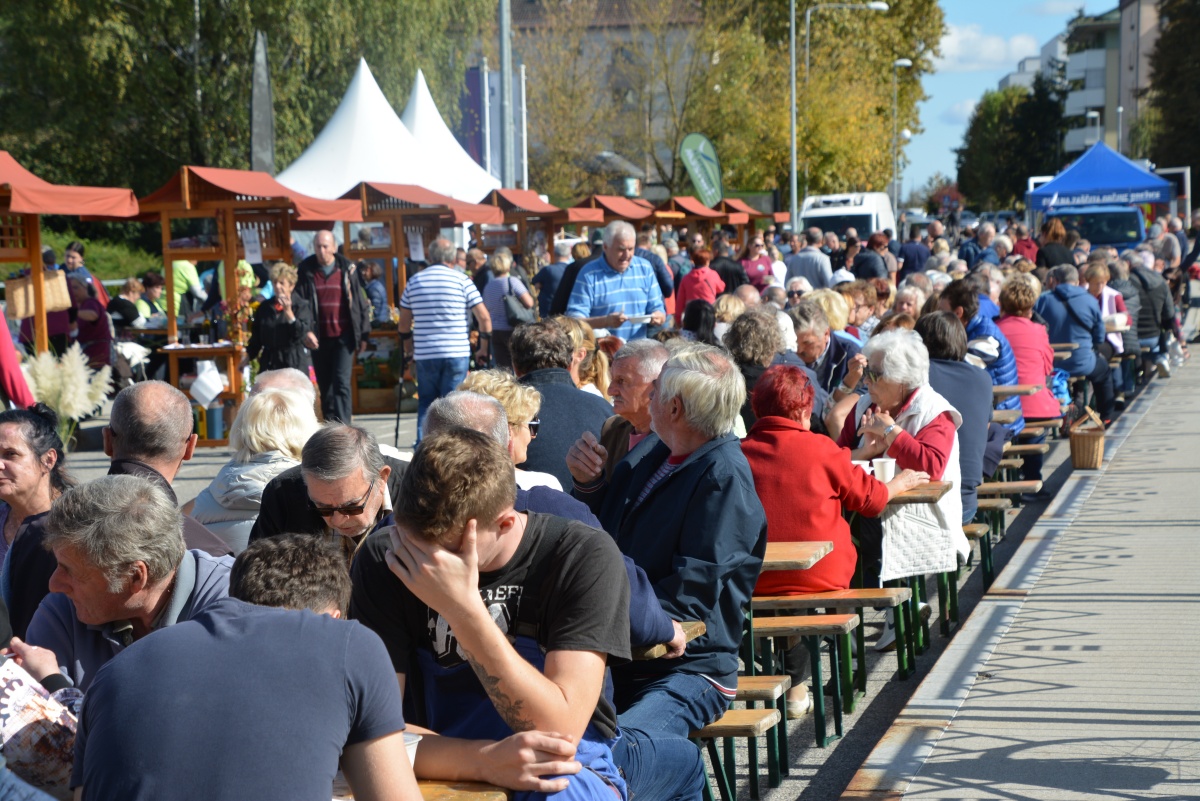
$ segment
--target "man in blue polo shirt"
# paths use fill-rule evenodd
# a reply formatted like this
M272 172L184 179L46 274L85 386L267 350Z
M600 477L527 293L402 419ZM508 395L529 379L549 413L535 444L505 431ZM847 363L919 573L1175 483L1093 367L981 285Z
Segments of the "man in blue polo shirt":
M586 265L580 272L572 291L566 312L568 316L584 319L595 328L603 328L627 341L647 337L648 327L645 321L633 322L629 319L649 316L649 324L660 327L666 318L662 293L651 264L633 254L636 248L636 233L629 223L615 220L604 229L602 256Z

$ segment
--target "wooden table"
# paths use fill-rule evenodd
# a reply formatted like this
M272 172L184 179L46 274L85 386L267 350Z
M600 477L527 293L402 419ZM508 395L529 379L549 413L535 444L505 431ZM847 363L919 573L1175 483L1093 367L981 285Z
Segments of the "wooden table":
M1051 343L1052 349L1058 351L1071 350L1075 350L1080 347L1078 343Z
M244 352L241 347L230 342L224 342L219 344L205 345L188 345L184 346L172 345L160 348L158 352L168 355L169 366L169 383L175 387L179 388L179 360L184 359L209 360L217 362L219 371L224 366L223 372L228 378L228 387L216 397L217 401L233 400L234 404L233 414L235 415L242 401L242 373L239 365ZM224 446L228 444L228 436L218 439L202 439L197 442L197 446ZM183 390L190 400L191 396L188 391ZM225 426L226 433L229 426Z
M1026 396L1035 394L1041 390L1044 385L998 385L993 387L993 393L994 399L1001 399L1013 396Z
M1002 409L993 411L992 421L999 424L1006 425L1015 422L1022 417L1022 413L1020 409Z
M897 495L888 502L888 506L892 506L916 504L933 504L940 500L953 486L953 481L932 481L925 484Z
M762 571L787 570L805 570L810 568L832 551L833 543L829 541L803 541L799 542L768 542L762 567Z
M508 790L483 783L469 782L456 782L436 780L417 780L423 801L508 801L512 793ZM333 786L332 798L336 801L354 801L347 785L339 772Z
M1105 327L1106 333L1122 333L1130 331L1132 327L1128 324L1121 326L1111 323L1106 322Z
M645 661L659 658L667 654L667 643L641 647L632 648L632 659L639 661ZM680 624L684 632L686 642L691 642L706 633L706 624L702 621L682 621Z

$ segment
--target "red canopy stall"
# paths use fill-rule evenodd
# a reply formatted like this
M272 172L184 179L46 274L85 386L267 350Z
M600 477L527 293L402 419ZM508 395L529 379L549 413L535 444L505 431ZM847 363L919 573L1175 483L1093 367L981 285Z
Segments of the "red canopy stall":
M726 214L727 223L736 227L738 234L737 240L740 245L745 245L746 227L754 220L768 215L766 215L751 207L742 200L734 198L729 198L720 200L713 208L713 210Z
M0 263L28 263L31 269L34 306L34 344L36 352L41 353L49 349L44 283L36 278L41 263L40 214L53 214L108 217L126 219L138 215L138 202L132 191L126 189L87 187L68 187L51 184L25 169L7 151L0 151Z
M694 223L707 239L713 225L725 222L727 218L726 213L715 211L707 207L699 200L692 196L674 196L661 204L653 211L653 216L660 226L665 223L676 225L683 223L690 224Z
M621 220L633 222L645 220L653 215L653 208L647 204L640 203L635 200L617 196L593 194L575 204L574 208L601 209L604 215L603 222L606 224L615 220Z
M507 246L517 255L525 254L529 249L530 228L543 231L547 248L552 247L555 227L571 224L603 224L604 212L599 209L577 207L561 209L542 200L534 190L496 189L480 202L498 207L503 213L503 224L516 226L516 230L480 228L480 248L490 253L500 246Z

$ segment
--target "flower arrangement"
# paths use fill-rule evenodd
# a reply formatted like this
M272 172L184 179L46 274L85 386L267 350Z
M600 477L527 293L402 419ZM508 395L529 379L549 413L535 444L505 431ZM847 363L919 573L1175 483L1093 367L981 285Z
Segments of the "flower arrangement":
M101 406L110 390L111 368L105 365L98 370L91 369L78 343L73 343L63 355L58 357L47 351L27 360L25 364L26 379L35 398L51 407L59 416L59 434L65 448L69 448L71 439L77 428L79 421Z

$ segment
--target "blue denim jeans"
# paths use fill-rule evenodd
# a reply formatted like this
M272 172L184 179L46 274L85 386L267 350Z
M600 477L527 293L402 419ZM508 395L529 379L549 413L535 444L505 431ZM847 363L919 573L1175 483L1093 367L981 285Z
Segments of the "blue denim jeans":
M415 362L416 366L419 401L417 423L417 443L421 439L424 419L429 406L433 401L450 393L464 380L468 372L469 357L419 360Z
M636 683L618 682L617 697L618 709L629 706L618 718L622 736L613 751L615 762L625 775L631 801L693 801L702 797L705 769L700 751L688 738L690 732L701 728L716 719L728 709L729 701L709 682L700 675L675 673L648 682Z

